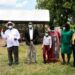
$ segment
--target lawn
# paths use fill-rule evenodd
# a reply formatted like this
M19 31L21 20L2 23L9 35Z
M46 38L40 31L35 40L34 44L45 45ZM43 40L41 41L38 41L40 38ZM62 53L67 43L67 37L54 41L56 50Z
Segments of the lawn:
M75 75L75 68L74 68L69 65L61 65L61 56L60 58L60 62L47 64L43 64L42 53L41 45L37 45L36 47L37 51L37 63L36 64L32 64L28 65L26 62L26 52L27 54L26 50L26 46L24 43L20 45L19 50L19 63L20 61L19 65L14 65L10 67L9 65L8 67L8 63L7 52L6 48L2 47L0 47L0 75ZM73 60L71 56L71 63L72 65L72 60Z

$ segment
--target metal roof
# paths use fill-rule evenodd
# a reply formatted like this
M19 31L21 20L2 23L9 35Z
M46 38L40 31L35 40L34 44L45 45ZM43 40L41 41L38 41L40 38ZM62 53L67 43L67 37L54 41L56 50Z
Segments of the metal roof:
M27 21L40 22L46 22L50 21L50 17L49 10L26 10L20 9L22 10L18 9L0 9L0 21L9 21L7 20L16 21Z

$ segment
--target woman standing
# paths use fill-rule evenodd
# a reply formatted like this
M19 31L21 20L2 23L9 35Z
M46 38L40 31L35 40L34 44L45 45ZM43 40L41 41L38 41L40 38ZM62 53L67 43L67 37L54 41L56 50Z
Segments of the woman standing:
M59 56L60 46L60 41L59 36L57 32L54 28L54 25L50 26L50 28L49 34L52 38L52 44L49 54L50 54L50 58L49 56L50 59L49 59L51 63L52 62L55 62L59 60Z
M75 31L73 35L72 38L72 42L73 54L73 67L75 67ZM75 30L75 26L74 29Z
M62 64L65 64L66 63L65 58L65 54L67 54L67 64L69 64L72 51L71 49L71 45L72 39L73 31L70 30L70 25L69 24L65 24L63 27L62 31L61 32L61 54L63 62Z

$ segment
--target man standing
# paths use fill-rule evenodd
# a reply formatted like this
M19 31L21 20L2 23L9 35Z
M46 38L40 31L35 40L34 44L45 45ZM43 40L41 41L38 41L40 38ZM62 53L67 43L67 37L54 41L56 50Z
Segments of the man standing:
M14 22L13 24L10 20L6 25L7 29L8 28L4 33L2 28L1 33L2 38L6 40L8 53L9 65L10 67L13 63L13 53L14 55L14 64L18 64L19 63L18 60L18 48L19 44L20 34L17 29L13 28L14 26Z
M38 37L38 31L33 29L32 22L29 22L28 28L25 33L25 38L26 44L28 48L27 53L27 62L28 64L32 63L36 63L36 50L34 45Z

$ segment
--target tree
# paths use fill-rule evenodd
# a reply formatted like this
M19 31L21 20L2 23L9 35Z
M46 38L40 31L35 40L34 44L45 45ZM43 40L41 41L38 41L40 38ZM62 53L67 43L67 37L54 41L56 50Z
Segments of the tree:
M52 23L54 19L58 19L57 20L58 25L62 25L63 23L67 22L69 16L74 16L75 14L74 15L75 9L75 0L37 0L37 8L40 9L46 9L50 10L50 15L51 13L50 18L51 16L51 21Z

